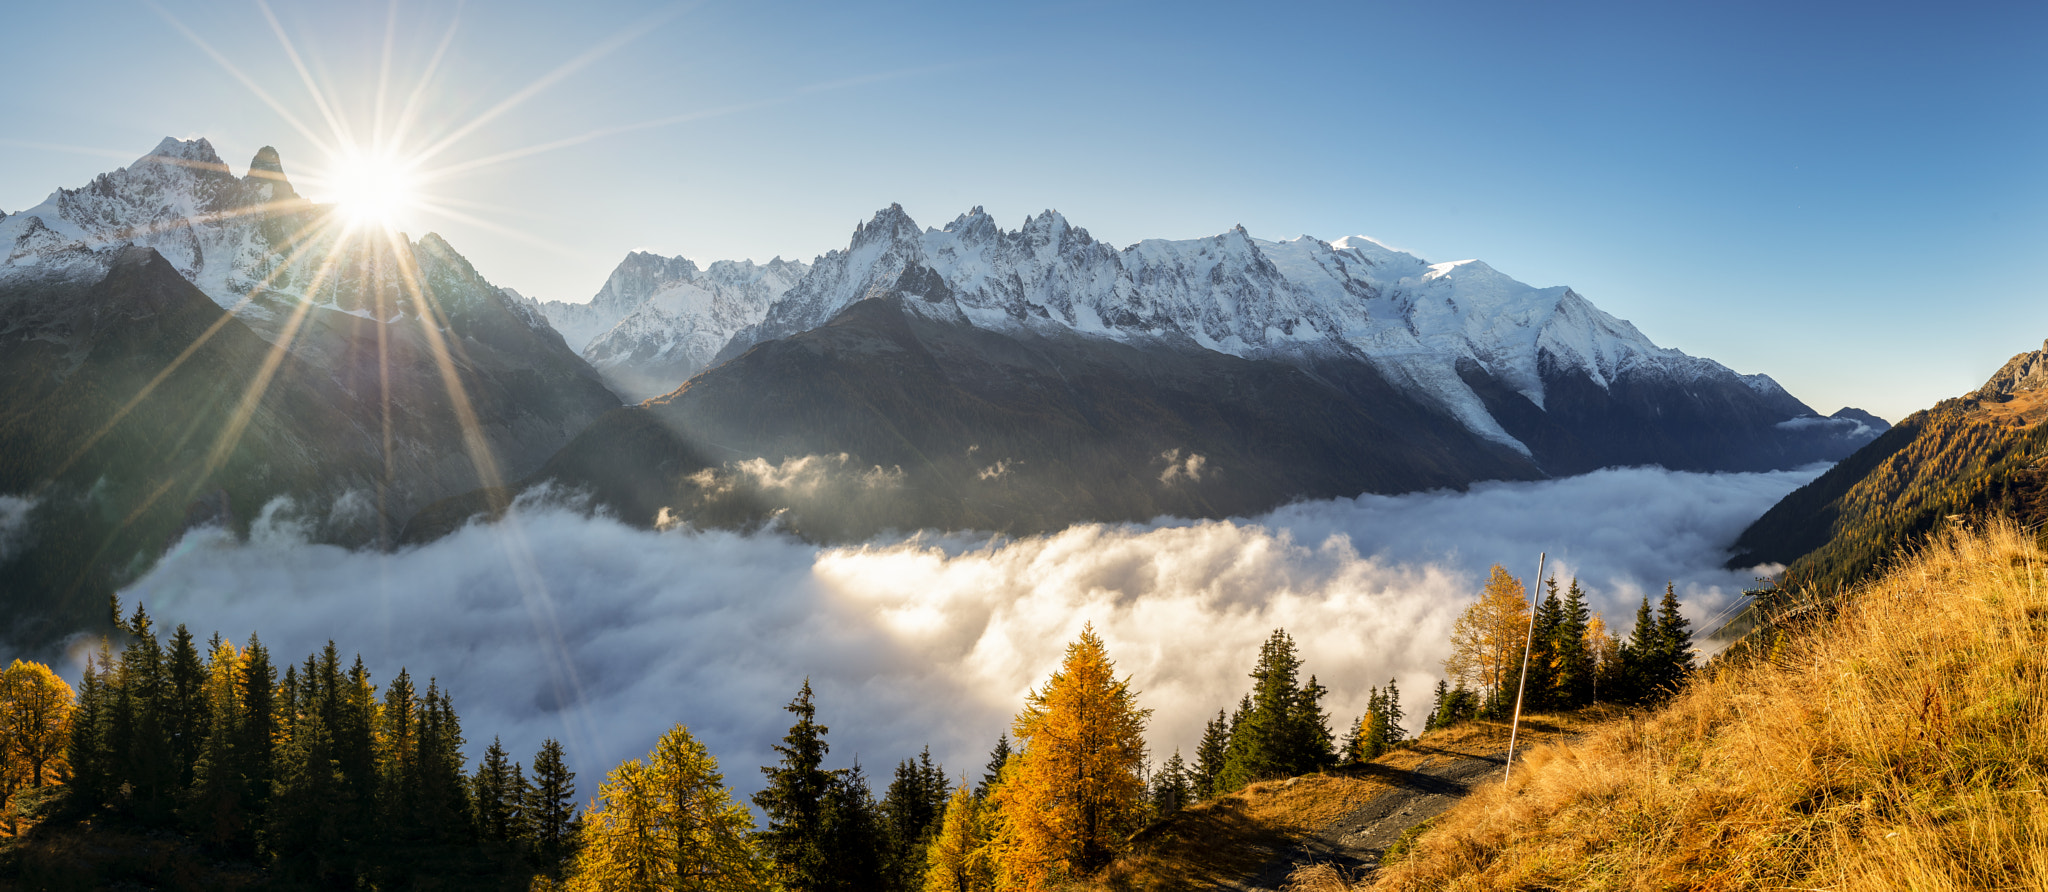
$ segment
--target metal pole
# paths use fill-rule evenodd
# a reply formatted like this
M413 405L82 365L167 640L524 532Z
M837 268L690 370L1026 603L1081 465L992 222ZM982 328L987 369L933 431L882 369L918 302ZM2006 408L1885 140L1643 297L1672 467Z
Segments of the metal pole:
M1524 693L1526 689L1526 673L1533 641L1533 628L1537 609L1532 585L1530 592L1531 611L1527 632L1525 636L1525 652L1521 667L1516 704L1511 725L1511 737L1506 759L1506 769L1503 780L1504 784L1511 778L1513 760L1518 733L1519 718L1522 710ZM1539 569L1536 578L1536 585L1542 585L1547 552L1539 552Z

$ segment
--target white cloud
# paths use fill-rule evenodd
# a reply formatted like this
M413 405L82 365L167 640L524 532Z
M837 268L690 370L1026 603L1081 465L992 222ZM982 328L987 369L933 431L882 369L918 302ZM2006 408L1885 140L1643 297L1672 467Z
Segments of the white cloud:
M37 498L17 496L0 496L0 561L11 559L25 542L29 534L29 518L37 504Z
M1161 483L1170 485L1182 479L1192 482L1200 482L1207 458L1199 454L1190 452L1184 460L1181 456L1183 451L1177 448L1162 453L1159 457L1167 465L1159 477Z
M163 622L242 639L256 629L281 660L298 660L331 637L347 652L360 651L382 683L402 665L451 689L474 751L496 734L524 760L550 735L570 745L585 794L617 760L642 754L672 722L687 722L720 756L729 782L751 791L789 720L781 707L809 675L838 766L857 755L877 778L928 742L951 772L978 776L987 753L1030 687L1043 681L1084 623L1092 621L1151 709L1154 755L1191 750L1204 720L1245 693L1259 642L1276 626L1291 630L1312 672L1333 691L1327 704L1339 724L1363 711L1366 689L1396 676L1417 721L1439 670L1450 623L1495 560L1526 577L1545 548L1561 572L1579 574L1609 616L1625 625L1636 598L1676 579L1695 617L1719 609L1750 577L1718 568L1728 542L1771 503L1818 472L1711 476L1629 468L1545 483L1481 484L1468 490L1295 504L1254 520L1080 526L1029 540L936 534L828 550L772 534L639 530L556 503L526 502L497 525L474 525L427 546L386 554L306 544L281 523L242 543L212 528L193 532L123 599L146 604Z

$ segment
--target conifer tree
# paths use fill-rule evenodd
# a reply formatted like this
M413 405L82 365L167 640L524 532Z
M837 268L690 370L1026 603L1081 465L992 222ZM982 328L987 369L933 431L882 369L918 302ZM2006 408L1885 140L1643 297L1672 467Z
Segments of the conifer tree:
M825 799L832 784L832 775L821 767L830 746L823 740L829 729L817 722L812 690L807 678L797 696L784 709L798 717L781 743L773 747L781 756L780 765L761 768L768 785L751 798L768 819L768 827L760 833L763 846L774 863L780 880L787 888L801 892L825 888L831 867L825 863L818 846L822 836Z
M1690 627L1683 615L1672 584L1667 583L1667 588L1660 602L1657 620L1658 679L1667 695L1689 676L1693 668Z
M241 790L245 806L252 815L261 815L266 808L273 780L273 742L277 735L275 694L277 679L266 649L254 633L240 656L239 688L236 698L241 708L235 720L236 738L233 743L236 765L242 776Z
M1446 704L1451 692L1445 679L1438 679L1432 697L1432 708L1425 720L1424 731L1431 731L1446 726Z
M1139 708L1128 680L1118 680L1101 640L1089 625L1069 647L1061 667L1042 687L1032 692L1012 728L1021 749L1007 779L994 797L1011 840L1002 855L1002 869L1014 884L1032 892L1105 865L1143 818L1145 785L1141 775L1145 761L1144 725L1151 711Z
M1154 815L1162 818L1190 805L1194 800L1190 770L1177 748L1172 755L1155 775L1152 784L1152 803Z
M1640 604L1629 640L1622 645L1620 655L1621 675L1616 686L1616 699L1632 703L1646 703L1656 699L1660 680L1658 666L1661 657L1662 641L1649 600L1645 596Z
M973 792L977 799L985 801L990 790L1001 782L1003 769L1013 754L1007 730L999 736L998 742L992 751L981 781Z
M118 741L114 754L118 782L128 791L128 807L145 822L160 822L169 816L177 773L164 743L164 724L167 688L162 650L144 606L138 603L126 626L130 639L123 651L120 666L120 690L116 700L116 737Z
M1552 650L1555 655L1555 673L1551 687L1551 699L1555 705L1567 708L1577 708L1592 702L1595 665L1589 646L1587 632L1591 614L1578 580L1574 577L1569 584L1560 622L1552 634Z
M183 822L203 843L234 852L245 852L253 841L248 832L245 751L239 746L244 708L243 660L234 645L215 636L210 643L204 686L209 712L206 733L194 763L193 778L182 812Z
M185 625L179 624L172 637L166 672L167 686L164 713L164 729L168 738L168 756L176 771L170 781L173 791L181 791L190 786L194 763L204 739L209 721L208 709L205 700L205 669L192 637Z
M382 707L379 712L377 808L380 815L379 826L385 836L403 841L415 835L421 771L419 766L420 740L417 697L408 672L402 667L386 688Z
M1545 596L1536 606L1532 627L1528 632L1527 677L1523 684L1524 709L1532 711L1547 709L1561 704L1553 694L1560 670L1560 653L1556 642L1559 632L1567 622L1565 606L1558 592L1558 582L1554 576L1544 580Z
M680 724L666 732L646 761L630 760L612 771L601 788L597 803L582 821L577 856L565 887L574 892L648 892L677 889L712 890L756 890L770 887L770 870L750 839L751 817L743 806L733 800L711 754Z
M536 755L530 796L525 808L531 817L536 862L544 873L558 876L564 860L571 855L576 838L575 826L576 810L574 772L567 770L562 745L551 737L545 741Z
M506 844L516 840L521 807L518 785L514 780L511 765L499 739L494 737L470 779L473 820L480 838L493 843Z
M1326 691L1312 677L1305 685L1298 682L1301 663L1292 638L1282 629L1277 629L1262 646L1259 659L1251 674L1255 687L1233 719L1230 738L1218 778L1217 793L1229 792L1261 778L1299 774L1324 768L1335 760L1326 716L1321 711L1320 700Z
M1193 782L1196 798L1205 801L1221 794L1217 787L1217 780L1223 768L1230 738L1230 723L1224 710L1219 709L1216 718L1207 723L1196 753Z
M331 755L331 739L317 712L294 721L288 741L276 752L274 788L269 800L263 844L286 868L287 873L313 877L333 874L338 866L329 859L342 845L338 806L342 797L342 778Z
M994 892L995 883L981 798L972 793L963 781L948 800L939 832L927 850L922 892Z
M864 774L857 760L850 768L836 771L825 798L821 819L821 837L818 847L822 863L828 867L818 888L824 892L866 892L891 886L884 876L884 854L889 844L888 835Z
M102 637L96 653L88 655L82 674L76 710L73 717L66 755L71 771L70 785L72 796L87 807L97 807L105 802L111 785L106 739L107 726L110 719L109 694L104 675L111 659L108 641Z
M880 807L887 834L887 856L883 863L888 888L909 890L921 887L919 879L924 865L924 850L938 827L948 794L946 778L942 768L933 762L927 745L916 759L905 759L899 764Z

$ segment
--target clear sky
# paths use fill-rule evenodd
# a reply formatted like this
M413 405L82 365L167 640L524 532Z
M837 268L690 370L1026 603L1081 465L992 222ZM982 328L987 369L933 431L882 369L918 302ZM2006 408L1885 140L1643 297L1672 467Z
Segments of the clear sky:
M1729 3L843 3L403 2L305 2L70 1L0 6L8 87L0 91L0 209L14 212L139 157L164 136L208 137L237 171L266 143L313 198L336 133L277 33L282 30L339 124L367 142L383 70L389 123L446 41L405 149L415 151L456 135L423 169L518 156L454 172L422 187L449 214L416 208L399 221L411 234L438 230L494 281L542 298L587 300L626 251L639 248L698 259L809 257L844 245L853 225L893 201L933 227L978 204L1008 225L1050 207L1109 242L1209 236L1240 222L1257 237L1369 235L1435 261L1477 257L1534 286L1567 284L1663 344L1776 378L1822 413L1852 403L1892 419L1975 387L2011 354L2040 346L2048 327L2048 6L2036 4Z

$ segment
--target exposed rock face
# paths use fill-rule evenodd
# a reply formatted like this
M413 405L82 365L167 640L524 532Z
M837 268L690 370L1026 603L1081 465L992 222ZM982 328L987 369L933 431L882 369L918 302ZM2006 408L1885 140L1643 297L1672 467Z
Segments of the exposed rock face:
M2020 394L2037 391L2048 385L2048 341L2044 341L2043 350L2017 354L1991 376L1983 386L1968 396L1974 400L2004 402Z

